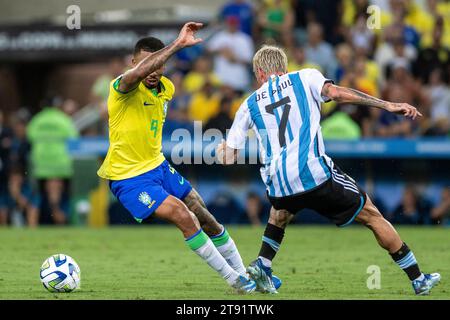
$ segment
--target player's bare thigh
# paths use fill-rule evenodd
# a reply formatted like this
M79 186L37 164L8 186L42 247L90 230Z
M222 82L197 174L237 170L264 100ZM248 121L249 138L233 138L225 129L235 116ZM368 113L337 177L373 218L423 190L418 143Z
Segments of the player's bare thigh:
M205 232L207 234L211 236L216 235L222 232L222 227L217 221L213 215L209 212L203 200L196 190L193 188L189 194L183 199L183 201L189 209L189 210L193 212L199 221L201 226Z
M176 225L182 232L185 237L188 237L194 234L199 230L200 226L198 221L196 217L181 200L173 196L169 195L156 210L154 214L156 217L172 223Z
M365 204L363 208L360 213L359 213L355 219L355 221L356 221L365 225L369 225L376 222L376 221L380 219L384 219L382 215L379 211L378 209L373 203L369 197L367 195L367 199Z

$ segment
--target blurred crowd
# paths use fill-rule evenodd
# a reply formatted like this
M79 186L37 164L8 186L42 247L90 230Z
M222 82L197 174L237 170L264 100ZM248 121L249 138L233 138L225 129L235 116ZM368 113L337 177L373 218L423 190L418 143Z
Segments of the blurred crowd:
M378 109L359 107L349 104L328 103L323 105L322 133L325 139L357 139L363 137L418 137L423 136L450 137L450 1L426 0L263 0L256 1L228 0L220 10L217 20L210 23L204 32L208 35L202 44L181 50L167 65L166 74L174 82L176 93L170 105L164 129L167 134L178 128L193 129L193 121L202 121L203 129L216 128L224 133L231 125L234 115L245 97L256 88L251 65L254 51L263 44L274 44L284 47L289 57L289 71L311 68L315 68L340 85L352 87L371 95L395 102L407 102L417 107L424 116L416 120L407 119ZM67 139L82 136L107 135L107 111L106 104L110 81L130 67L131 58L127 56L112 58L106 70L95 79L89 92L84 93L90 97L87 105L55 95L41 111L32 116L26 107L6 116L0 111L0 224L15 221L35 225L39 223L67 223L70 198L70 180L73 174L72 162L65 147ZM434 207L409 186L398 209L388 217L398 223L439 223L450 212L450 191L444 188L441 202ZM250 193L243 217L253 224L258 224L267 207L257 195Z
M356 139L362 137L392 137L449 136L450 132L450 5L450 1L377 0L264 0L252 2L241 0L231 0L226 3L219 14L222 27L211 35L203 45L183 50L168 70L177 92L168 121L170 129L187 126L195 120L203 122L205 129L216 128L224 130L229 127L236 111L245 97L257 86L252 75L251 65L253 53L261 44L275 44L285 48L289 58L289 71L311 68L319 69L325 76L344 86L350 86L371 95L395 102L406 102L418 107L424 117L414 121L376 109L357 107L353 105L328 103L323 106L323 136L328 139ZM371 5L377 5L379 16L369 14Z

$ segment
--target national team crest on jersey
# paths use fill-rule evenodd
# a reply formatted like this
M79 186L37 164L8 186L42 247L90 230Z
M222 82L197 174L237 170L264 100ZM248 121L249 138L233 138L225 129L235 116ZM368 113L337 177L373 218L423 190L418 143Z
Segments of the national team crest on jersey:
M141 192L139 195L139 201L145 205L149 208L150 208L154 205L155 201L154 199L153 201L147 192Z

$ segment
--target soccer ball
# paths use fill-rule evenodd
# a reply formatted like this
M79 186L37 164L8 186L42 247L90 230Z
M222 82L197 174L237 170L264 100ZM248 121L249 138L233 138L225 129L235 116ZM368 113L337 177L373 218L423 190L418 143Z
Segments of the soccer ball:
M69 292L80 288L80 268L73 258L64 254L55 254L45 260L40 269L40 279L46 289L51 292Z

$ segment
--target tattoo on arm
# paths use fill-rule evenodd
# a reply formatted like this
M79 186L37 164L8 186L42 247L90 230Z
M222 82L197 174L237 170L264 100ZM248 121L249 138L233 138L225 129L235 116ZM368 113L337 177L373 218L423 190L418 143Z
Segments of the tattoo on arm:
M323 95L327 96L337 102L344 103L351 103L386 109L387 105L387 102L378 98L369 95L355 89L328 84L323 87Z
M349 102L366 105L369 106L376 107L384 109L386 104L386 101L377 98L369 95L357 90L350 88L342 88L345 90L349 91L348 95L349 95L350 100Z
M137 65L133 68L124 73L119 86L119 90L126 92L136 87L143 79L156 70L162 67L169 58L181 48L175 43L172 43L164 48L151 54L145 58Z

